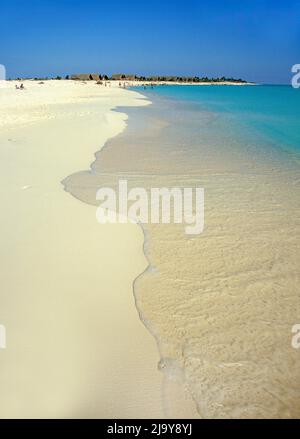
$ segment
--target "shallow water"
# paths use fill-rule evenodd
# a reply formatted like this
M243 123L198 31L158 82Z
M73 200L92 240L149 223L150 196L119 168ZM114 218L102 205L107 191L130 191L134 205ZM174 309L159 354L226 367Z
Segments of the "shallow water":
M242 120L239 112L223 104L227 111L219 111L216 105L205 104L204 100L183 96L184 92L191 93L189 87L182 87L179 96L172 87L146 93L153 102L152 106L135 109L117 109L129 114L128 127L121 135L109 141L97 155L91 169L68 177L64 182L67 191L84 202L96 205L96 192L101 187L116 187L120 178L126 178L132 187L203 187L205 191L205 229L203 234L191 237L185 234L182 225L144 225L145 250L149 263L148 269L135 281L134 290L139 316L156 339L161 358L159 369L165 374L164 403L168 416L180 416L180 408L188 410L192 399L200 417L208 418L239 417L243 418L300 417L300 352L291 347L291 327L300 321L299 265L300 245L300 179L299 156L294 148L290 148L258 125ZM217 102L215 88L208 88L204 93L214 95L205 99ZM183 394L187 402L181 400Z

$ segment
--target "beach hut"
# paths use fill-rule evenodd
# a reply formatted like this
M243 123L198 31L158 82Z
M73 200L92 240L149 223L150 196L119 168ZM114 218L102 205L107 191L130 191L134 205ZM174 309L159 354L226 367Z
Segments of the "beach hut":
M127 81L131 80L131 81L136 79L136 75L126 74L113 74L112 77L113 80L119 80L117 81L127 80Z
M90 80L98 81L99 80L102 78L100 74L96 73L92 73L91 75L90 73Z
M124 80L126 76L127 75L122 74L113 74L112 77L113 80L119 80L117 81Z
M101 79L101 75L97 73L93 73L89 74L75 74L71 76L72 81L73 80L88 81L92 80L97 81L100 79Z

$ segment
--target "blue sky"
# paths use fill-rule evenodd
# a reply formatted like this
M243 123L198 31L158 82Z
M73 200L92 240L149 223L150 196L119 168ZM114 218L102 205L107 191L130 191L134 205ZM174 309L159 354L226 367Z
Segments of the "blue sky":
M229 76L240 77L253 81L273 83L289 83L291 76L291 66L300 62L300 0L250 0L213 0L161 1L125 0L8 0L0 4L0 64L6 65L8 77L25 76L49 76L83 72L117 73L121 72L150 75L154 74L169 75Z

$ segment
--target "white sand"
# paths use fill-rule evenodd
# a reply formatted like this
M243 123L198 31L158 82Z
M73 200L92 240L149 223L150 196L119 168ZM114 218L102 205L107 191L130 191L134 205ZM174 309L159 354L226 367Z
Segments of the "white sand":
M1 239L0 257L1 263L0 324L5 325L7 333L7 350L0 350L0 417L162 417L161 388L161 374L157 370L158 355L154 340L139 320L134 304L132 281L145 269L146 261L142 251L143 234L137 225L98 225L95 216L95 209L76 200L63 190L61 181L70 174L88 168L94 159L93 154L102 147L107 139L120 133L126 126L126 115L110 111L117 105L124 106L148 104L138 94L114 87L107 87L70 81L50 81L42 85L27 80L24 91L15 90L15 83L11 82L8 89L0 89L0 109L1 217L0 221Z

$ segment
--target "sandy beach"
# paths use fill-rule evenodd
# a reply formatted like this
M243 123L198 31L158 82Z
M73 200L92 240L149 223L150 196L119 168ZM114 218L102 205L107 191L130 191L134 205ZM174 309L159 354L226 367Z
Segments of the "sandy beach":
M61 181L70 174L89 167L96 153L108 140L126 128L126 114L112 111L115 106L139 106L149 104L139 94L115 87L99 87L94 82L87 84L71 81L49 81L43 84L31 81L25 81L25 90L16 90L13 80L9 86L0 90L1 224L2 237L0 255L1 264L0 321L7 329L7 349L0 351L0 418L62 417L107 418L164 417L161 399L161 375L157 368L159 359L155 341L140 321L135 305L132 288L133 280L148 266L143 251L143 232L137 225L99 225L96 220L94 207L82 203L65 192Z
M1 3L0 50L0 236L0 420L97 420L101 422L68 422L68 432L81 425L85 433L94 427L104 437L200 436L204 420L227 420L300 419L300 111L299 0L242 2L217 0L213 8L209 2L192 1L186 8L180 0L147 2L56 0L12 0ZM22 434L30 423L22 421Z
M205 187L205 231L197 236L187 236L181 224L143 224L145 235L145 250L150 268L134 283L137 307L149 331L157 341L160 359L160 369L163 374L163 401L168 413L180 418L184 406L191 418L195 413L183 396L186 388L192 396L200 418L268 419L299 418L299 350L292 348L292 327L297 322L300 303L298 290L299 270L299 156L263 140L256 130L243 131L243 119L239 120L237 115L203 110L201 100L198 108L194 102L176 98L176 94L188 98L190 93L195 100L199 91L179 87L169 91L173 98L168 99L167 89L147 93L152 102L150 106L128 109L128 126L120 135L111 139L97 156L91 170L87 169L69 176L64 182L66 189L75 197L90 205L95 204L95 193L98 187L117 187L119 177L125 175L131 188L184 188ZM252 103L259 93L270 93L269 87L236 91L250 94ZM216 101L229 103L222 94L216 97L216 89L210 92Z
M298 318L299 242L299 156L271 146L255 136L250 142L216 113L197 109L187 101L169 99L157 92L144 95L119 86L118 81L100 85L93 81L24 81L25 90L16 90L14 80L0 90L1 228L2 235L1 258L0 321L7 333L7 349L0 349L0 418L148 418L152 419L235 418L299 418L299 352L291 347L291 328ZM194 237L185 236L180 225L146 224L98 224L96 217L97 206L96 193L100 187L116 187L120 178L126 178L132 187L204 187L207 195L205 208L206 224L204 233Z

